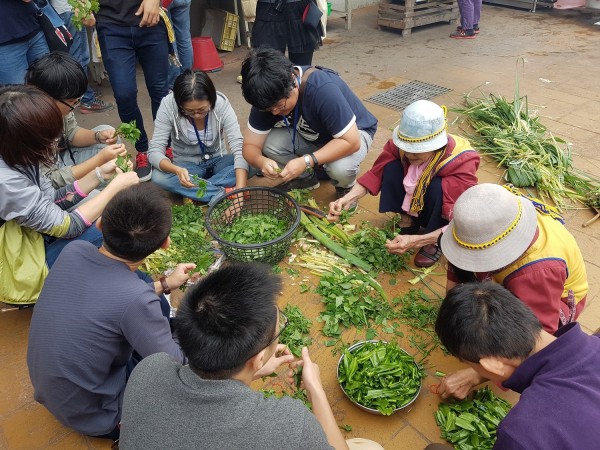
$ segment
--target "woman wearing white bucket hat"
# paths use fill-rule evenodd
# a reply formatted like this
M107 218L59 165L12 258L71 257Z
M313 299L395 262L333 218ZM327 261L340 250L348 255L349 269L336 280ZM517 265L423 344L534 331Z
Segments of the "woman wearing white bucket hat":
M447 290L462 282L492 280L502 285L532 309L546 331L553 334L560 327L576 320L585 304L588 285L583 257L574 238L562 223L562 218L542 203L514 193L507 187L491 184L480 184L469 189L458 199L454 207L454 216L440 240L443 251L449 262ZM439 391L443 397L464 398L475 385L484 381L471 369L464 369L444 378Z
M447 134L446 109L428 100L419 100L409 105L405 110L400 123L370 170L359 178L348 194L334 202L330 203L329 219L336 219L344 209L350 209L358 199L369 193L375 195L381 193L379 211L407 214L407 224L396 238L386 244L389 252L399 254L414 248L420 248L415 258L415 265L419 267L430 267L442 256L436 241L451 218L454 202L467 189L477 183L476 173L480 159L479 154L472 149L468 141L457 136ZM425 229L422 235L417 234L421 228Z

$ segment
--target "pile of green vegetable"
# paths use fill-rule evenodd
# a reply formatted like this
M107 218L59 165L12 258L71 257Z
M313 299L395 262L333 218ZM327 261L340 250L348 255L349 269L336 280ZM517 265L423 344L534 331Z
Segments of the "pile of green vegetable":
M221 232L221 238L226 241L241 244L258 244L268 242L276 239L282 236L288 231L289 227L288 223L283 219L281 219L271 214L263 213L258 214L242 215L237 217L225 228Z
M467 117L468 122L477 134L468 136L475 149L492 157L506 168L505 179L517 187L536 187L540 196L544 199L551 199L560 210L566 207L569 200L576 201L590 206L590 195L600 192L600 180L573 167L570 145L563 140L552 135L541 122L539 118L530 112L527 96L519 96L518 83L514 99L510 101L503 97L490 94L488 98L474 99L467 95L465 99L465 108L453 109Z
M421 355L420 364L437 348L441 346L439 339L435 331L435 324L441 300L437 299L431 299L424 294L422 290L411 289L405 295L393 298L392 303L396 308L396 317L399 322L412 328L414 332L409 335L408 339L411 346L420 352Z
M395 343L386 343L382 341L368 342L350 352L347 348L343 353L343 357L338 369L338 378L341 386L348 397L355 402L370 409L376 409L384 415L391 415L395 410L409 404L417 395L420 390L423 374L416 364L413 357L409 355Z
M493 448L496 438L496 429L511 408L510 404L504 400L495 396L488 386L475 392L473 399L466 399L462 401L453 403L440 403L438 411L434 413L436 422L441 431L441 437L451 443L456 449L465 450L485 450Z
M160 249L148 257L144 264L147 272L154 275L162 274L167 270L174 268L178 263L191 262L196 264L196 271L205 272L216 259L209 235L204 226L204 216L201 209L192 204L172 205L173 223L170 235L172 244L166 249Z
M286 345L294 356L298 358L301 357L301 352L303 347L312 345L312 340L309 335L312 324L311 320L306 317L298 306L289 304L284 308L283 312L288 319L288 324L279 337L279 342Z
M338 337L342 334L341 326L348 328L352 326L361 329L369 327L372 321L380 320L393 316L393 312L379 283L368 275L353 271L348 274L334 268L333 271L322 276L316 291L320 294L326 309L319 315L317 320L324 323L322 333L329 337Z
M394 274L404 269L409 261L410 257L409 253L398 255L390 253L385 246L386 241L395 237L397 233L371 226L368 222L363 222L359 231L353 234L350 239L352 247L351 252L358 257L367 262L375 269L388 273Z

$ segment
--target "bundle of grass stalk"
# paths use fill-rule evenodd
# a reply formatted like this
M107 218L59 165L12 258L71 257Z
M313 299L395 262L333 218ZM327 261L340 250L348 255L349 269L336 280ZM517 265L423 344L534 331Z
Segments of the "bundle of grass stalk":
M518 81L515 96L512 102L503 97L490 94L488 98L475 99L465 95L465 107L452 110L467 117L468 122L477 134L469 134L469 138L474 148L483 153L492 156L498 163L506 168L504 178L517 187L536 187L539 195L545 200L551 199L558 208L562 210L574 201L593 207L592 201L600 192L600 180L573 167L570 145L563 140L552 135L534 114L529 111L527 96L519 96Z

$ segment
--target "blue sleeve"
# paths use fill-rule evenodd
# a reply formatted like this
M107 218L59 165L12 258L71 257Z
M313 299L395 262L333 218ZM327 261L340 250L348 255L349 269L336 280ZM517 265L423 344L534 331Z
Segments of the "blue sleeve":
M275 116L271 113L260 111L256 107L252 107L250 113L248 124L249 129L254 132L258 134L264 134L268 133L279 120L281 120L280 116Z
M356 121L356 118L350 105L337 85L331 82L321 85L312 91L306 105L308 121L312 123L312 117L314 117L325 131L335 138L338 138L345 134Z

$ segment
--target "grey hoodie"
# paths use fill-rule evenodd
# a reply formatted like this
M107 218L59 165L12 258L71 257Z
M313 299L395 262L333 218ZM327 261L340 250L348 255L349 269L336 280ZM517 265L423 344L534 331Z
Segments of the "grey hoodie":
M186 132L188 119L180 114L174 96L171 92L161 102L155 121L154 133L149 146L148 157L152 167L159 169L160 161L166 158L165 151L170 135L175 165L180 162L190 162L198 164L202 161L197 139L190 140ZM217 97L214 108L209 113L209 126L214 132L212 142L206 142L206 153L225 155L228 151L224 140L226 136L230 152L234 155L234 167L249 170L248 164L242 156L242 146L243 140L236 114L227 98L224 94L217 92Z

